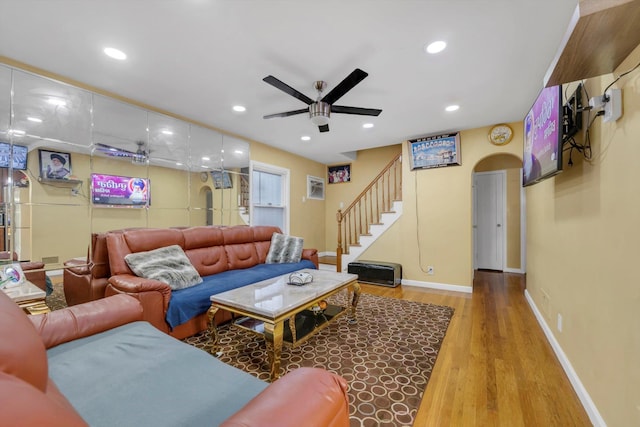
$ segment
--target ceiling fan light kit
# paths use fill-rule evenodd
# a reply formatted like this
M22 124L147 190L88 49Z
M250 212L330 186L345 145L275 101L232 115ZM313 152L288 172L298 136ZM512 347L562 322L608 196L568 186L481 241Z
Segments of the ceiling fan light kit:
M322 101L313 103L309 107L309 113L310 119L313 124L317 126L321 126L329 124L330 110L330 105Z
M311 122L318 127L320 132L329 132L329 119L332 111L336 113L359 115L378 116L383 110L333 105L335 102L369 75L361 69L356 69L335 87L326 95L322 98L322 92L327 86L326 82L319 80L314 82L313 87L318 91L318 97L316 101L284 83L273 76L269 75L262 80L267 83L305 103L308 105L308 109L302 109L267 115L263 116L264 120L277 117L286 117L303 113L308 111Z

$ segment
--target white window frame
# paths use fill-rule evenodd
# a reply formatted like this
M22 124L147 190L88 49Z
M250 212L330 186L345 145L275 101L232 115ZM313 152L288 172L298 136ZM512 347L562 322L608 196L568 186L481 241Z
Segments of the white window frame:
M282 176L282 198L284 214L284 229L282 230L284 234L289 234L290 226L290 170L288 169L269 164L251 160L250 163L250 179L253 180L253 171L256 170L262 172L270 173ZM250 197L250 218L254 218L254 212L253 193L251 190Z

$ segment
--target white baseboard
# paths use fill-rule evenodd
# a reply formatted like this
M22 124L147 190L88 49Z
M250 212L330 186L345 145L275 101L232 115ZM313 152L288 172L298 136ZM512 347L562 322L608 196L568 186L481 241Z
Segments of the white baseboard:
M473 291L472 287L468 286L456 285L447 284L432 282L415 281L415 280L402 279L402 285L412 286L425 288L442 290L458 292L467 293L472 293Z
M337 256L337 252L325 251L323 252L318 252L318 256L320 257L327 256Z
M505 268L504 267L503 272L508 273L525 274L525 272L523 269L519 268L518 269L514 268Z
M587 413L591 421L595 427L606 427L606 424L572 366L569 360L544 319L534 302L529 292L525 289L525 297L531 308L548 341L552 347L581 402Z

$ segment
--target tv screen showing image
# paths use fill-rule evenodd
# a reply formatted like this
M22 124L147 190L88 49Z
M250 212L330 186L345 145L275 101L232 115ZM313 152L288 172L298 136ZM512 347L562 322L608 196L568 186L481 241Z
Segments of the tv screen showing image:
M143 178L101 174L91 174L91 194L93 205L142 207L150 204L150 180Z
M563 112L562 105L562 87L558 86L543 88L524 120L523 127L524 133L523 168L523 186L533 185L562 171L562 153L563 127L562 116Z
M13 147L13 161L12 163L13 169L20 170L27 170L27 163L28 147L14 144ZM0 168L8 168L11 156L11 144L7 142L0 142Z

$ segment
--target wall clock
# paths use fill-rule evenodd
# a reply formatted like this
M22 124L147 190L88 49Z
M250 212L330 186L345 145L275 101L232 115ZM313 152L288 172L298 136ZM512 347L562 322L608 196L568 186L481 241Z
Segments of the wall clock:
M203 183L207 182L208 178L208 173L206 172L201 172L200 175L200 179Z
M513 130L509 125L505 124L499 124L492 127L489 132L488 137L491 143L499 146L508 144L511 140L513 136Z

